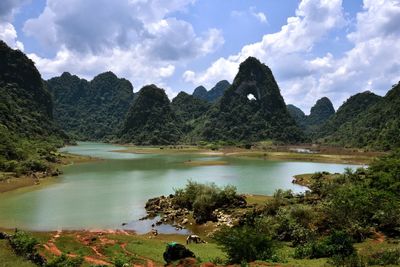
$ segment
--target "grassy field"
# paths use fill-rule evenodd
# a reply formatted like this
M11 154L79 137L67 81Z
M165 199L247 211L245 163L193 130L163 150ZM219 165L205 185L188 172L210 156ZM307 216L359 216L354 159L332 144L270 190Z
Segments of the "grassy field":
M50 233L37 232L31 233L40 241L39 252L51 260L57 256L55 252L64 253L71 257L80 256L84 256L85 260L83 267L94 266L94 262L100 262L112 264L117 258L122 259L132 265L140 265L145 266L151 264L154 266L162 266L164 262L162 255L165 250L167 243L174 241L185 245L185 236L181 235L167 235L161 234L155 237L150 234L140 235L124 232L113 232L101 231L97 232L79 231L68 231L59 233L54 232ZM316 267L329 266L327 258L315 259L293 259L294 249L289 243L282 242L277 252L280 262L267 262L259 261L251 263L250 266L307 266ZM223 251L214 243L210 242L205 244L190 244L186 246L194 252L199 263L216 263L221 266L226 261L226 257ZM355 244L360 257L372 256L375 253L391 249L399 248L400 240L393 240L382 237L367 239L364 243ZM16 266L27 267L36 266L31 263L14 254L8 244L6 240L0 240L0 267L12 267ZM52 243L56 246L50 249Z
M6 240L0 240L0 267L33 267L37 265L35 265L29 261L27 261L20 257L16 255L15 254L11 248Z

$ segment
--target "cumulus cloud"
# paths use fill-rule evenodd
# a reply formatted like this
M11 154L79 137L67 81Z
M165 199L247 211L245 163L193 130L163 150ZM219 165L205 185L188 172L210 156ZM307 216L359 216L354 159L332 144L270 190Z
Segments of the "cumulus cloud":
M31 54L39 69L46 78L57 75L66 70L82 76L92 76L102 71L110 70L130 79L137 88L147 83L161 83L163 79L173 75L177 64L193 58L200 57L213 52L222 45L224 41L221 30L211 29L203 33L196 33L192 25L186 21L170 16L173 12L183 11L195 0L173 0L169 1L155 0L123 0L119 1L97 0L68 0L64 1L54 0L48 0L43 12L36 18L29 19L24 26L25 33L38 39L42 44L58 51L53 58L46 58L35 54Z
M19 49L23 51L24 47L22 42L18 41L17 33L12 23L14 15L18 10L24 3L28 2L28 0L2 0L0 3L0 40L2 40L6 43L11 47L15 49Z
M195 73L190 70L184 73L184 79L193 83L211 85L221 79L233 79L240 63L250 56L254 56L271 65L275 68L281 68L281 75L286 76L285 72L293 72L287 66L291 68L294 66L291 62L293 59L298 60L294 54L299 53L304 53L312 49L314 43L321 39L330 29L343 25L344 21L341 4L341 0L328 1L324 0L317 1L311 0L303 0L297 9L295 17L289 17L286 24L276 33L264 35L260 42L255 43L244 46L238 54L229 56L228 58L221 58L214 62L208 69L201 73ZM295 66L299 69L301 66Z
M348 34L347 39L353 47L342 55L336 57L331 53L317 57L312 57L313 48L330 30L347 25L343 13L341 0L302 0L296 11L296 16L288 18L286 23L279 32L264 35L260 42L244 46L238 54L216 60L206 71L196 73L188 69L182 77L187 81L196 84L212 84L221 79L233 79L239 64L249 56L255 56L270 66L277 78L286 102L295 104L307 111L321 96L329 96L337 107L350 96L355 93L366 90L371 90L379 94L384 94L390 87L400 79L400 45L398 41L400 34L400 0L364 0L363 10L357 14L354 31Z
M23 46L22 42L18 41L17 38L17 33L14 27L11 23L5 22L0 22L0 40L2 40L6 43L11 47L15 49L18 49L22 51L24 50L24 46Z

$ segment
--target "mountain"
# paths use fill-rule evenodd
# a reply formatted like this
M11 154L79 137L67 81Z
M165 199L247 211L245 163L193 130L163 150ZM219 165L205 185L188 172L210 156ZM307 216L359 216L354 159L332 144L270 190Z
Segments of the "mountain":
M207 90L204 86L198 86L194 91L192 95L196 98L204 100L208 99L207 98L208 91Z
M400 83L398 83L381 99L376 103L371 106L349 121L340 126L339 129L330 136L325 139L326 142L337 145L355 147L362 147L383 150L388 150L400 148Z
M210 108L210 104L204 100L198 99L184 92L180 92L171 102L171 107L178 119L182 121L188 121L196 119L201 116L205 114L205 112Z
M304 112L299 108L291 104L288 104L287 107L287 109L292 118L294 119L297 124L298 125L303 127L306 119L306 116Z
M127 80L118 78L113 72L106 72L96 76L93 80L89 82L74 75L67 73L63 73L60 77L56 77L47 81L49 89L52 93L55 102L54 109L54 117L57 123L66 131L79 140L101 140L114 138L117 131L122 125L123 120L134 97L132 84Z
M210 108L211 107L211 103L201 99L195 97L184 92L180 92L171 102L171 107L176 117L183 135L181 141L188 143L194 143L199 140L197 131L194 131L198 126L202 124L203 117Z
M212 141L222 140L231 141L248 142L266 140L273 140L281 142L297 142L303 139L302 133L289 113L271 70L257 59L253 57L248 57L241 65L232 85L227 89L221 99L216 105L208 114L202 133L202 137L207 140Z
M328 119L328 121L321 126L316 133L316 137L319 138L330 135L336 132L341 126L347 122L351 121L371 106L379 102L382 97L376 95L370 91L366 91L352 96L341 106L339 108L335 114Z
M219 82L209 91L208 91L202 86L197 87L193 92L193 96L199 99L205 100L209 102L213 103L220 99L226 90L230 85L229 81L223 80Z
M41 76L31 60L22 52L18 50L14 50L9 47L2 41L0 41L0 154L0 170L22 173L30 171L37 171L47 169L46 161L50 156L49 152L62 145L69 138L56 125L53 120L53 105L51 96L42 80Z
M127 115L122 129L119 134L121 141L125 142L134 143L140 145L166 145L176 143L182 136L177 120L171 108L170 102L164 90L154 85L149 85L144 87L139 91L136 99L132 104Z
M322 97L324 98L319 99L316 103L311 109L310 114L306 119L305 124L308 130L309 131L316 127L320 126L321 125L326 122L329 118L335 114L335 110L333 106L331 101L326 97Z

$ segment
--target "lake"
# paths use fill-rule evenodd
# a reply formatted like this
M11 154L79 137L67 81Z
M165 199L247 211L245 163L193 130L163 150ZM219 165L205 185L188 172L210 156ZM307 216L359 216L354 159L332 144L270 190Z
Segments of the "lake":
M292 183L292 177L297 174L319 172L317 171L343 172L345 168L358 168L358 165L287 161L275 161L258 159L189 154L137 154L114 152L125 147L108 144L83 142L75 146L65 147L61 151L82 155L86 155L104 159L97 161L77 164L63 167L64 174L58 178L58 182L50 185L33 190L21 190L0 194L0 227L17 227L32 230L91 229L113 229L122 228L122 222L128 223L123 229L133 229L143 231L148 228L149 224L137 220L145 215L144 205L147 199L161 195L166 195L174 192L174 188L184 187L188 179L202 183L213 182L221 186L230 184L236 186L239 193L272 195L276 189L290 189L296 192L303 192L306 188ZM226 161L227 165L211 166L193 166L183 163L188 160L197 161ZM170 231L167 226L163 226L164 233Z

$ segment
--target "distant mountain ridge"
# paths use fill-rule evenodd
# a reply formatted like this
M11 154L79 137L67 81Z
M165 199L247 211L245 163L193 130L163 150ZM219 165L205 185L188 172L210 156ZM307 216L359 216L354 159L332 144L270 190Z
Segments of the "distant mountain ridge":
M341 105L335 114L328 119L325 123L320 126L318 130L315 134L315 138L319 138L331 135L335 133L342 125L356 118L360 114L364 112L371 106L379 102L382 98L369 91L359 93L352 96Z
M204 100L208 102L214 103L218 101L219 100L230 85L229 81L223 80L217 83L211 90L207 91L207 90L204 86L200 86L195 89L192 95L196 98Z
M287 109L292 117L296 122L310 137L313 136L314 132L318 130L325 122L335 114L335 110L331 101L326 96L316 101L316 102L310 111L310 115L305 115L303 111L297 107L291 104L287 105Z
M326 97L320 98L312 108L308 116L294 105L286 105L271 70L255 58L250 57L242 63L232 85L225 81L218 82L209 92L203 87L197 87L192 96L182 91L171 102L166 95L164 90L154 85L144 86L138 93L134 94L132 85L128 80L119 78L113 72L105 72L88 81L66 72L47 81L43 81L33 63L20 51L9 48L4 42L0 42L0 88L2 97L0 101L0 133L7 142L8 147L24 138L35 140L50 139L52 144L61 144L69 138L57 125L78 140L101 140L151 145L185 143L196 143L203 141L213 143L222 141L228 144L249 143L263 141L271 141L279 143L298 143L309 141L325 144L383 150L388 150L400 147L400 85L396 84L383 98L368 91L351 96L336 112L330 100Z
M134 100L133 86L128 80L118 78L113 72L106 72L95 76L91 82L68 73L64 73L59 77L53 78L47 81L48 86L54 98L54 117L57 123L66 131L76 138L82 140L101 140L113 138L120 127L132 101Z
M369 95L369 101L372 102L365 110L344 123L335 131L330 135L325 138L324 142L341 146L358 147L363 147L381 150L392 150L400 147L400 83L398 83L382 98L377 98L374 96Z

